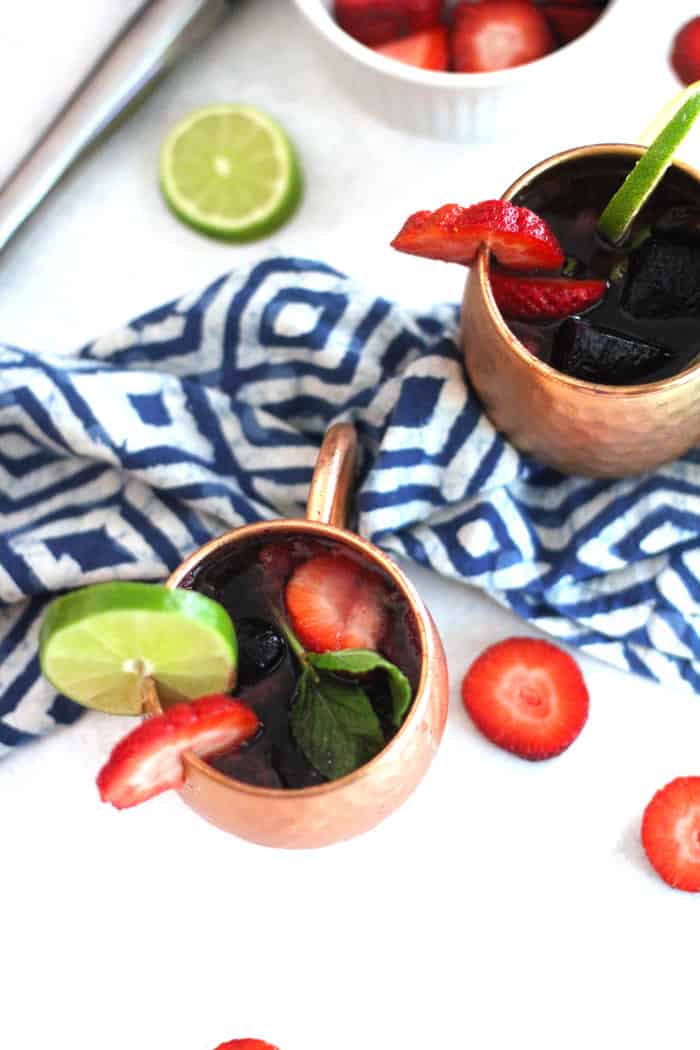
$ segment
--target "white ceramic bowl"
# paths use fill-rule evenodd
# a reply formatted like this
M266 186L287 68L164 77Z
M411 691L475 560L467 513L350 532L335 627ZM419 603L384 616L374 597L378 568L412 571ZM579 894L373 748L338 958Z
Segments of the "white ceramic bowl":
M413 133L444 139L468 142L500 141L524 132L530 118L542 122L562 118L561 95L566 92L568 114L575 113L577 106L586 105L586 94L592 77L598 78L608 62L614 68L614 45L622 39L621 18L640 0L611 0L596 23L581 37L537 61L511 69L483 74L429 72L382 56L353 39L336 24L332 16L332 0L295 0L296 6L310 23L322 54L331 69L334 79L342 83L360 105L387 123Z

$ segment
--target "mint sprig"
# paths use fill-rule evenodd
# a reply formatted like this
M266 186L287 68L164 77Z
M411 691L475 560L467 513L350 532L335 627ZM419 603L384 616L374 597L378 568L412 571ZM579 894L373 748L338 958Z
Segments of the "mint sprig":
M290 725L293 736L308 761L318 772L332 780L345 776L369 761L384 748L386 741L379 718L368 695L359 683L349 680L378 670L387 674L391 703L391 722L399 729L412 702L412 691L408 678L393 664L373 650L353 649L316 653L306 651L283 617L279 617L290 648L298 660L301 672L290 710Z
M303 753L316 770L330 779L343 777L366 763L384 747L385 741L379 720L366 693L354 683L345 682L326 672L317 672L310 666L301 674L290 715L292 732Z
M352 675L361 675L377 670L382 670L387 673L392 705L391 717L394 725L400 727L412 701L412 691L408 679L396 666L376 652L362 649L352 649L337 651L329 651L321 654L309 653L308 660L316 669Z

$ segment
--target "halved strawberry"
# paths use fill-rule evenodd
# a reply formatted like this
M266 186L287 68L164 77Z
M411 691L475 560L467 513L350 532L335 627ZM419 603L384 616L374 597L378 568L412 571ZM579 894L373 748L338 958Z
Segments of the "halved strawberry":
M585 33L597 20L601 13L601 8L590 5L583 5L571 6L570 4L558 3L556 4L545 4L541 9L547 18L555 33L563 43L568 43Z
M122 809L138 804L166 790L181 786L184 781L183 753L189 750L202 757L221 753L251 738L258 731L259 722L255 713L241 702L224 695L214 694L191 702L174 705L161 715L153 717L134 729L116 745L97 778L97 784L102 800Z
M489 200L467 207L449 203L434 211L419 211L408 218L398 234L391 243L396 250L433 259L470 265L474 262L481 245L488 246L502 265L517 270L558 270L564 262L564 255L553 233L545 221L530 210L502 200Z
M525 277L502 273L491 270L490 283L495 300L502 313L511 319L524 320L548 320L561 319L584 310L599 301L605 293L607 283L599 279L579 280L560 277Z
M462 682L462 695L465 708L476 725L493 743L525 759L538 760L553 757L567 748L579 734L588 717L589 695L582 674L571 656L547 641L524 637L517 637L504 640L486 649L470 667Z
M375 48L376 52L385 56L423 69L437 71L448 71L448 40L447 29L441 25L432 29L417 33Z
M278 1050L278 1048L262 1040L254 1039L234 1039L221 1044L215 1050Z
M689 892L700 892L700 776L689 776L676 778L657 792L647 806L643 816L641 835L643 846L651 864L662 879L672 887Z
M357 648L376 650L385 631L387 623L387 590L379 576L343 554L328 553L312 558L298 567L291 576L285 592L286 607L294 631L305 648L318 652Z
M693 83L700 78L700 16L697 16L682 26L674 38L670 58L671 66L681 81L686 85Z
M529 0L483 0L477 3L466 2L458 4L453 13L453 26L451 38L452 69L457 72L488 72L509 68L530 62L546 55L554 48L555 42L547 20L539 9Z
M362 43L372 47L384 44L403 36L429 29L439 24L442 12L442 0L335 0L334 11L336 21L346 32Z

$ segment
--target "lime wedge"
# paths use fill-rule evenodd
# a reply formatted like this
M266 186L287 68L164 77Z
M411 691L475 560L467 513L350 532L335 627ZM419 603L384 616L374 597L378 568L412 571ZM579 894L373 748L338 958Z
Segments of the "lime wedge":
M40 633L40 661L43 674L58 691L85 706L115 714L139 714L142 707L141 686L144 676L154 679L162 699L191 699L233 687L237 662L237 645L234 627L226 611L215 602L198 593L185 590L171 590L161 585L126 582L114 582L87 587L54 600L47 609Z
M670 118L665 121L649 146L613 197L601 215L598 225L599 232L613 244L621 242L633 222L672 162L674 155L689 132L700 111L700 91L697 84L678 95L678 105L674 107L674 101L662 111L661 117L670 112Z
M212 236L243 241L266 235L278 227L291 215L300 199L302 180L296 152L281 126L267 115L252 107L244 105L223 104L202 108L190 114L174 127L163 143L160 158L160 185L166 201L175 214L188 224Z

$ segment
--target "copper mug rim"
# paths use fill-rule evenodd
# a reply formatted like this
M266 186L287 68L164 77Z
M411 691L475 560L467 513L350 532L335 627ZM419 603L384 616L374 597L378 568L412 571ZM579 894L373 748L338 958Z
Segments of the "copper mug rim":
M511 351L529 368L541 373L550 380L594 396L637 397L650 395L682 386L689 381L700 368L700 358L682 371L671 376L651 383L614 386L592 382L566 375L532 354L510 329L496 304L488 274L489 248L483 245L479 250L474 271L467 279L478 281L492 321L506 341ZM501 199L510 200L521 190L547 171L573 160L589 157L620 155L639 158L646 151L646 147L636 144L614 143L602 143L567 149L550 156L532 166L517 178L502 195ZM695 180L700 188L700 171L684 161L674 161L673 165Z
M384 552L345 527L357 452L357 435L352 424L340 423L332 426L326 433L317 460L309 490L306 518L285 518L265 520L237 527L211 540L192 553L167 579L165 586L176 589L185 576L210 555L241 540L277 533L304 532L335 540L356 550L383 570L406 598L417 629L420 664L420 674L413 701L401 727L376 756L344 777L309 787L292 789L263 787L246 783L228 776L189 751L184 756L185 765L194 768L231 790L256 797L280 800L330 795L367 776L401 740L424 714L429 702L428 678L433 642L426 625L428 613L412 583Z

